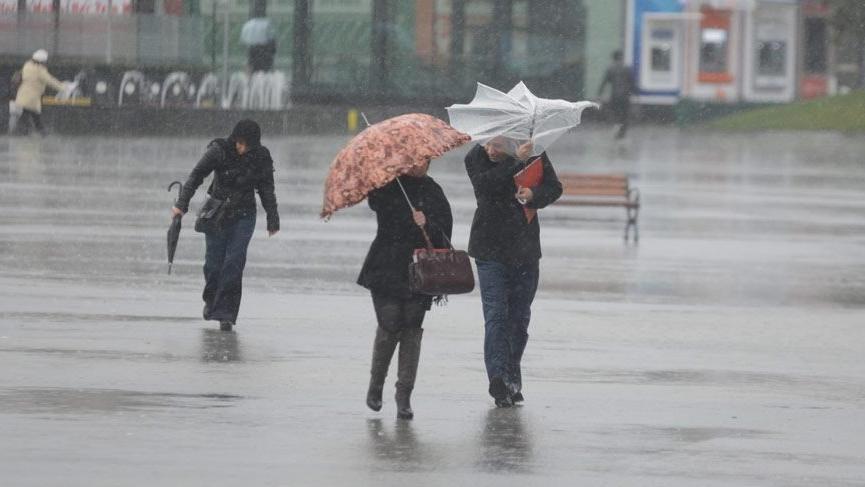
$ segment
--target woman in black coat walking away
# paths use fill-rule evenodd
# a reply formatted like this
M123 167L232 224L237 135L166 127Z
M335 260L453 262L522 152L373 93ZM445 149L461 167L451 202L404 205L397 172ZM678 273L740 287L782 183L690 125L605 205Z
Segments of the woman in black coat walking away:
M399 344L398 367L395 398L400 419L413 419L410 399L417 372L425 313L431 308L433 297L411 293L407 271L415 250L427 247L420 227L425 228L436 248L446 247L452 231L452 216L450 206L440 186L426 174L429 161L423 167L399 179L416 211L412 211L397 180L368 194L369 207L377 214L378 229L358 279L358 284L370 290L378 324L373 349L371 376L366 400L368 407L375 411L381 410L383 387L392 356Z
M261 132L257 122L247 119L239 121L227 139L216 139L209 144L206 152L190 174L172 211L172 215L184 215L188 210L188 205L196 190L210 173L214 173L213 181L208 190L209 197L224 201L224 213L217 227L206 231L206 249L204 273L206 283L203 293L204 306L203 315L205 320L220 321L220 330L231 331L236 322L242 296L242 276L246 261L247 249L255 228L256 216L255 194L256 190L267 215L267 229L270 237L279 231L280 225L274 188L273 161L267 148L260 144Z

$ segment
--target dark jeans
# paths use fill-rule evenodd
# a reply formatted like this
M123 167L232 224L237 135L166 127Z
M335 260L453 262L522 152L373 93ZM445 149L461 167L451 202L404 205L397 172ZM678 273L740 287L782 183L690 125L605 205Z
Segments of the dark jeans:
M527 331L531 316L531 306L538 286L539 272L538 262L514 267L490 261L476 260L485 322L484 355L488 378L501 377L514 393L520 392L522 387L521 372L521 361L528 339Z
M610 104L610 108L613 115L614 122L620 125L617 133L616 138L622 138L626 136L628 128L630 115L630 97L616 97L611 99Z
M42 122L40 114L26 109L23 109L22 113L18 121L17 127L18 133L29 133L30 128L28 124L32 123L33 127L42 135L46 135L46 131Z
M239 311L242 292L242 278L245 265L248 246L255 228L255 215L244 217L226 224L220 232L206 233L206 251L204 273L206 283L203 293L203 299L205 303L205 319L211 320L235 322Z
M372 296L374 308L379 326L391 333L397 333L406 328L420 328L424 320L425 314L428 309L425 296L416 296L406 299L395 297L373 292Z

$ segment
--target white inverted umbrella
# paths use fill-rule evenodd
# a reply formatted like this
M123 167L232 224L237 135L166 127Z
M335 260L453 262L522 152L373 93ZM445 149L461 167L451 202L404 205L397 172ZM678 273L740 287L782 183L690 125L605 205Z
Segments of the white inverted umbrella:
M560 99L549 99L539 98L532 94L522 81L506 94L479 82L474 99L468 104L455 104L447 108L451 126L462 132L469 134L475 142L482 144L493 138L501 136L521 142L531 140L533 144L533 156L546 151L558 138L572 128L580 124L582 112L587 108L599 108L598 104L589 101L571 102Z

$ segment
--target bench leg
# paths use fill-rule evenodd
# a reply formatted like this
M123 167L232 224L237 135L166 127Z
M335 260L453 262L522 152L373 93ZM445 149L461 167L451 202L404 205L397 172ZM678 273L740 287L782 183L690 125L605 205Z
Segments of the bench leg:
M629 241L630 231L631 227L633 227L634 233L634 243L637 243L639 240L638 219L639 208L626 208L627 216L627 221L625 231L624 239L626 243Z

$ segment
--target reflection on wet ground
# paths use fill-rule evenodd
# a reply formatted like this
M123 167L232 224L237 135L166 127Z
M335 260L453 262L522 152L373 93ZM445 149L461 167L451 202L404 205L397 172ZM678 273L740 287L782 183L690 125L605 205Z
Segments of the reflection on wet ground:
M369 450L376 465L387 470L416 472L434 468L429 453L425 452L414 431L413 423L409 421L397 421L393 424L392 429L388 429L381 418L366 419L369 436Z
M525 407L496 410L487 394L482 359L483 322L478 295L457 296L428 315L412 422L394 420L392 368L381 413L367 411L364 402L375 321L369 297L353 283L374 232L375 219L364 205L338 213L328 224L318 220L323 174L345 136L308 136L266 141L276 159L283 232L265 239L262 218L250 249L242 311L235 333L224 333L199 320L203 239L185 222L173 276L166 275L164 243L171 195L164 186L186 175L208 140L74 138L0 139L0 478L16 486L79 485L449 485L830 486L863 485L865 462L865 366L861 359L865 317L865 140L829 134L743 134L728 136L644 127L625 144L611 144L607 131L580 130L550 151L559 172L628 173L642 193L641 244L623 245L624 214L616 208L550 208L541 212L544 253L541 284L525 361ZM455 214L455 245L465 247L475 204L458 151L432 163L432 173L450 198Z
M217 361L218 362L238 362L243 360L240 342L237 332L223 332L217 329L203 329L201 339L201 353L202 361L207 362Z
M623 145L611 146L605 133L584 130L558 143L550 153L559 172L628 173L641 192L643 205L640 217L642 241L638 247L621 245L624 213L616 208L550 207L542 213L546 272L542 273L541 293L603 301L752 304L865 306L865 263L862 258L865 232L865 170L861 163L865 141L836 135L744 134L723 136L648 128ZM0 184L0 265L4 276L149 286L158 282L193 286L200 278L201 238L185 225L176 263L177 277L163 276L165 211L174 197L164 189L168 181L185 178L206 140L54 139L43 141L0 139L0 171L8 175ZM248 271L252 284L290 291L356 292L353 281L373 231L374 220L365 205L340 213L328 224L318 220L322 180L332 157L346 138L338 136L308 136L267 141L277 162L278 189L286 230L275 239L256 239L251 247ZM458 150L433 163L432 174L441 183L455 208L455 244L465 246L475 201Z
M667 437L675 441L679 441L689 443L698 443L727 438L740 439L755 439L768 436L773 433L768 431L731 428L649 428L641 427L640 430L647 435L656 436Z
M532 473L533 454L532 449L532 431L524 423L522 407L515 407L506 409L491 409L487 412L486 419L480 441L479 459L478 464L480 469L494 473Z
M95 322L158 322L175 323L179 321L199 321L197 318L187 317L152 316L140 315L104 314L70 313L21 312L0 312L0 319L12 321L14 320L38 322L59 322L66 323L72 321Z
M160 408L190 408L203 409L228 407L243 397L225 394L189 394L148 392L124 390L77 389L55 388L42 389L37 388L0 388L0 398L5 413L49 414L103 414L149 410Z

